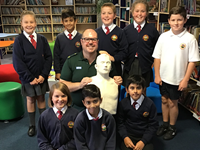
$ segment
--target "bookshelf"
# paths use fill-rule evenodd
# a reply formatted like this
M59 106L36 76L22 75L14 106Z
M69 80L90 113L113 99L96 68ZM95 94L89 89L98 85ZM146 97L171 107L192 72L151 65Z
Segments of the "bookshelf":
M89 28L96 29L97 27L97 21L96 4L96 0L59 0L54 6L54 4L50 2L53 0L36 0L38 1L32 0L1 0L0 3L0 14L1 26L3 33L21 33L20 19L20 15L23 10L29 10L33 11L36 15L36 19L37 25L36 32L41 34L45 36L49 42L53 41L57 38L55 37L64 30L62 23L61 15L61 11L66 8L69 8L73 10L77 16L77 21L76 30L81 33L86 29Z

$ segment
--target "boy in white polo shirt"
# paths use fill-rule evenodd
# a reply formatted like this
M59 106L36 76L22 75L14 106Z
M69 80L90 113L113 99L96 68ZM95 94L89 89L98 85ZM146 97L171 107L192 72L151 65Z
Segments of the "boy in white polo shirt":
M187 21L186 15L186 11L183 7L177 6L170 10L168 22L170 23L171 30L162 34L159 38L155 47L153 55L154 59L155 76L155 83L160 84L160 90L162 97L162 108L163 124L159 128L157 132L158 136L164 135L163 139L167 140L172 139L176 134L176 130L175 125L178 115L178 100L182 90L187 87L190 76L195 66L197 61L199 61L199 56L198 45L196 40L194 36L188 32L186 30L183 26Z

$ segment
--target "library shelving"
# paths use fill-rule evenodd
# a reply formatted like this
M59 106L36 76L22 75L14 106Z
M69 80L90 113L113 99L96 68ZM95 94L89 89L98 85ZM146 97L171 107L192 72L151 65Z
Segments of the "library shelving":
M0 14L1 26L3 33L21 33L20 19L20 15L23 10L29 10L33 11L36 15L37 28L36 29L37 33L39 33L45 36L49 42L54 41L57 35L58 34L64 30L62 23L61 15L61 11L66 8L72 9L75 13L77 17L77 21L76 30L81 33L85 30L85 29L90 28L94 29L97 28L97 21L96 4L96 0L60 0L56 3L53 3L52 0L4 0L0 1Z

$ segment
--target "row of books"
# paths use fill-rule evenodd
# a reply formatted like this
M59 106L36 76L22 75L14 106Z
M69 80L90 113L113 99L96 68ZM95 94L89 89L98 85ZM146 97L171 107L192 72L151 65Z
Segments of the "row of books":
M59 16L54 16L52 17L53 23L61 23L62 22L62 18Z
M54 32L59 33L63 32L64 28L63 29L63 25L55 25L53 28L53 32L56 33Z
M96 2L96 0L75 0L75 3L90 3L95 4Z
M75 12L79 14L95 14L96 12L96 7L76 7Z
M21 33L21 29L20 25L18 26L13 26L15 27L11 26L13 27L10 26L4 27L4 33Z
M168 0L160 0L160 12L168 12Z
M19 24L19 26L21 21L19 20L21 20L20 17L3 17L2 20L3 20L3 24Z
M37 24L47 23L51 23L51 21L50 17L37 17L36 20Z
M31 8L33 7L28 7L28 10L32 11L36 14L49 14L49 13L46 7L41 7L37 8L35 7Z
M2 8L2 14L21 14L23 12L23 8L19 7L21 8L16 8L10 7L12 8Z
M87 16L78 16L77 19L77 23L89 23L96 22L96 17L90 16L85 17Z
M38 26L37 26L35 31L38 32L52 32L51 26L47 25L40 25Z
M68 9L72 9L73 11L73 7L68 7L70 6L66 7L52 7L52 14L61 14L62 10L68 8Z
M188 88L183 91L181 96L179 102L189 109L190 110L191 110L197 114L199 117L200 115L200 90L198 86L195 90L195 88Z
M177 5L184 6L187 11L188 14L193 14L200 15L200 0L178 0L177 3Z
M0 4L3 5L17 5L24 4L24 0L0 0Z
M41 1L43 0L27 0L27 5L43 5L45 4Z
M158 10L159 4L159 0L147 0L147 2L149 6L149 11L152 12L157 12Z
M122 8L121 11L121 19L124 20L128 21L130 17L129 13L130 15L130 11L125 8Z

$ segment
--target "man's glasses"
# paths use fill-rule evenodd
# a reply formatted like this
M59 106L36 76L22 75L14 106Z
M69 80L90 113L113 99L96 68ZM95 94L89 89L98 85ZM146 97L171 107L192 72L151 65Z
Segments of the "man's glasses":
M91 42L89 41L96 42L98 41L98 38L82 38L82 40L84 40L86 42Z

